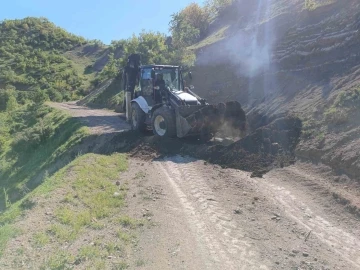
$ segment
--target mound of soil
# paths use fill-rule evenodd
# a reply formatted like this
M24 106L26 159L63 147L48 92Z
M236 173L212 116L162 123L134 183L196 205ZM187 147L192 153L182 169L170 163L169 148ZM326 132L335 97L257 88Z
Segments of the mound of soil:
M287 166L295 162L294 151L300 139L302 124L300 119L291 116L287 116L276 119L268 125L259 128L249 135L229 145L224 145L220 143L210 142L205 144L194 138L180 139L167 139L155 137L149 134L144 136L133 132L127 132L115 137L110 144L116 148L113 150L128 152L133 156L148 159L154 159L162 156L177 155L187 155L229 168L233 168L252 172L254 177L260 177L273 168Z

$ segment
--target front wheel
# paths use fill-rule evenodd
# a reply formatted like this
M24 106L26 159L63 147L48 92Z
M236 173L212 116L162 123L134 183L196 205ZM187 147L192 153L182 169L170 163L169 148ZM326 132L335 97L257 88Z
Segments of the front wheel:
M163 107L158 108L153 114L152 119L152 126L153 132L156 136L163 137L169 137L171 138L176 136L176 124L175 113L171 110L168 108L163 106Z
M132 108L131 113L131 126L132 130L135 130L140 132L144 132L146 128L145 120L146 116L145 113L140 107L137 103L133 103L131 107Z

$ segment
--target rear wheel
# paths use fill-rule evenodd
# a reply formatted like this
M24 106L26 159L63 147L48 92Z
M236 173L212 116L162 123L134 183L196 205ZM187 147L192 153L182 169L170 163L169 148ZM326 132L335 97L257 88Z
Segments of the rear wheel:
M156 136L163 137L169 137L171 138L176 136L176 130L175 113L171 110L168 108L163 106L163 107L158 108L153 114L152 119L152 126L153 132Z
M135 130L140 132L144 132L146 128L145 120L146 116L145 113L140 107L137 103L133 103L131 107L132 107L131 114L131 126L132 130Z

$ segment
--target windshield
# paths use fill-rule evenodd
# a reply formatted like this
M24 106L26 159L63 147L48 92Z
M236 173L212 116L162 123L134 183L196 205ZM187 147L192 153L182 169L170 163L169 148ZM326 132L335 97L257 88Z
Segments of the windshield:
M160 74L162 75L162 79L165 81L165 85L171 88L171 89L175 89L179 90L182 89L182 86L180 78L180 73L178 68L155 68L155 71L156 77Z

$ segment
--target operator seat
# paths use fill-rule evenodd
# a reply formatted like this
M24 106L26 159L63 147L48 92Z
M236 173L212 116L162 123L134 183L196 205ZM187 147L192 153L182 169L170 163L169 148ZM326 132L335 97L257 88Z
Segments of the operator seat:
M163 75L161 74L157 74L156 79L154 85L155 87L159 87L159 89L154 89L154 99L156 104L161 103L162 101L162 97L161 92L165 89L166 85L164 80L163 79Z

